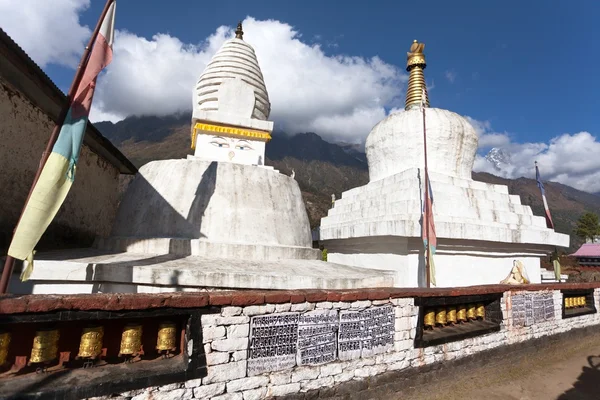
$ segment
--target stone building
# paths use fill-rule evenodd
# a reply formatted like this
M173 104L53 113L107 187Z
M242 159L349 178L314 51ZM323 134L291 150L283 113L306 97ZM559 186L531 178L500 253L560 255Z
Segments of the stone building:
M0 29L0 138L0 183L3 193L0 203L0 251L5 255L21 211L25 202L42 154L47 144L56 119L67 98L41 69L5 32ZM137 173L135 166L92 125L88 124L80 159L77 168L77 178L63 206L39 243L38 249L59 248L91 245L96 236L108 233L116 212L119 199L119 181Z

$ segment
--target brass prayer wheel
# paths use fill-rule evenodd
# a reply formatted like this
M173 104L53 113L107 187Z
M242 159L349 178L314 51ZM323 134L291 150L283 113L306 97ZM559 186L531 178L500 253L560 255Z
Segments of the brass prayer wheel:
M475 304L468 304L467 307L467 318L470 320L472 320L476 319L476 308Z
M123 330L121 342L120 347L119 355L136 355L140 352L141 348L142 325L138 324L127 324Z
M447 320L446 315L446 309L444 308L439 308L436 310L435 319L436 324L441 325L445 325Z
M459 305L457 308L457 319L459 322L463 322L467 321L466 308L466 306L464 305Z
M448 323L457 323L457 310L456 306L448 306L446 310L446 318Z
M427 327L433 327L435 324L435 311L432 309L426 309L424 317L424 326Z
M572 308L573 306L573 298L569 297L566 297L565 300L565 308Z
M584 296L583 296L579 298L580 300L580 306L584 307L586 304L586 300Z
M104 330L102 326L91 326L83 328L83 329L80 341L80 345L78 355L78 357L87 358L92 358L96 357L101 354L102 350L103 338Z
M160 351L167 351L175 349L177 347L176 340L177 342L176 333L176 324L171 322L164 322L159 324L156 349Z
M478 303L476 306L476 317L479 319L485 319L485 307L482 303Z
M57 357L58 349L59 331L54 329L50 329L46 330L42 330L36 331L33 342L30 360L33 363L41 363L53 361Z
M8 332L0 332L0 366L2 366L7 360L9 347L11 339L11 334Z

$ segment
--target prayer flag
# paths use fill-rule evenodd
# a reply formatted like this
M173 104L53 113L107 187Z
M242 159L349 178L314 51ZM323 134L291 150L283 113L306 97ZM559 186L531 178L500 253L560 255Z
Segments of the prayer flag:
M106 14L94 43L80 82L73 98L54 147L44 166L19 223L8 251L9 256L21 260L28 260L21 276L21 280L27 280L33 268L33 256L35 247L62 205L73 183L93 97L97 76L112 61L112 46L114 39L114 24L116 3L112 2Z
M433 196L430 181L428 175L427 175L426 179L428 183L428 188L429 196L425 200L423 204L423 223L422 236L426 252L427 252L426 256L429 260L430 280L432 285L436 285L435 274L435 266L433 256L436 252L437 240L432 208L433 206ZM425 222L427 219L427 227Z
M544 186L542 181L541 178L538 167L536 162L535 166L536 172L536 177L537 185L540 189L543 201L545 211L545 215L547 226L548 228L553 229L554 229L554 225L551 216L547 201L546 199Z

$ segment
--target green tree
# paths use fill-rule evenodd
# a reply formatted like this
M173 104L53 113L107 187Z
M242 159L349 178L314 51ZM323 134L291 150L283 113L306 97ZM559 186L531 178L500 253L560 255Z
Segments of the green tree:
M579 219L576 226L575 233L577 236L585 240L590 238L593 242L595 236L600 236L600 228L599 217L595 213L589 212L585 212Z

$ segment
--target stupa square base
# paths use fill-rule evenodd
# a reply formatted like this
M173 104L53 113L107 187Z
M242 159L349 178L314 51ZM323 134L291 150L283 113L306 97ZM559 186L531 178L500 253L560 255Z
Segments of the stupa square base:
M388 287L393 285L393 275L385 271L378 271L314 260L251 260L216 258L167 254L106 253L92 248L43 253L37 257L31 279L23 284L15 282L13 289L14 293L55 294L100 293L155 293L160 292L247 289L346 289L370 287Z
M522 262L532 283L541 283L540 257L546 255L546 248L528 245L459 240L440 240L434 257L435 267L436 287L461 287L486 284L497 284L507 276L511 270L514 259ZM426 283L424 250L423 241L419 238L412 238L388 236L327 241L324 243L328 251L328 260L334 263L394 273L394 287L425 287Z

